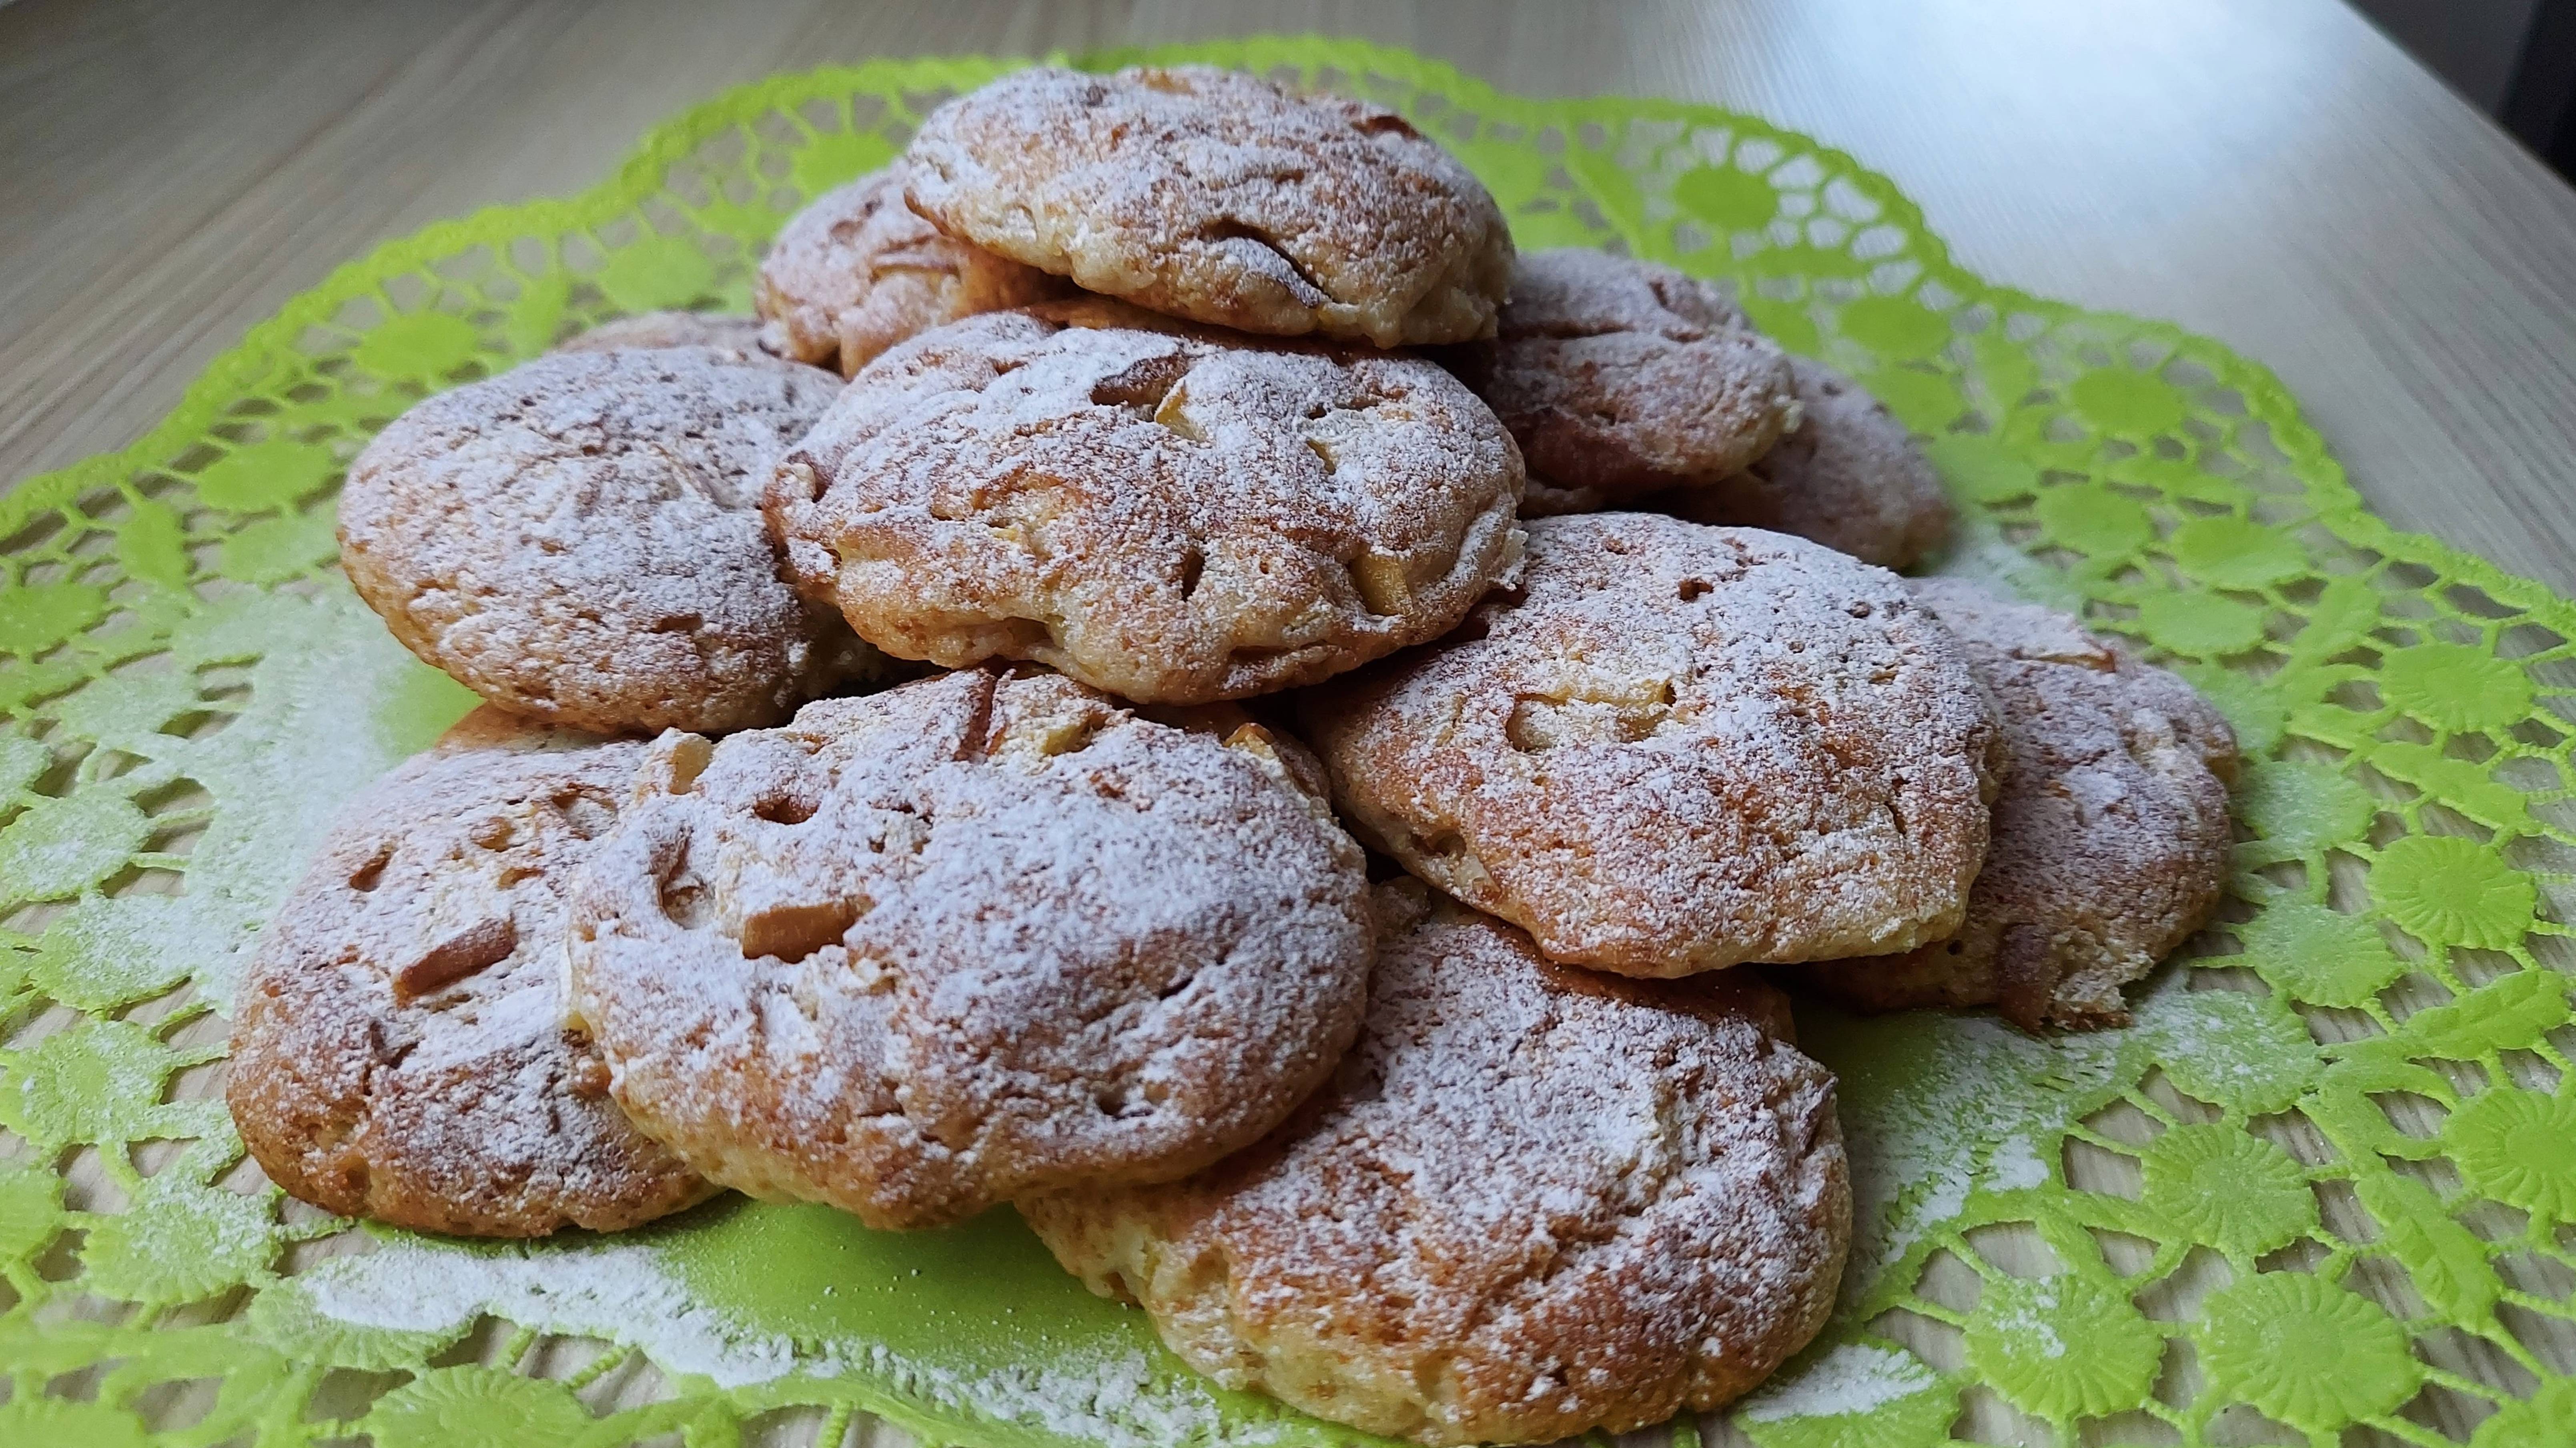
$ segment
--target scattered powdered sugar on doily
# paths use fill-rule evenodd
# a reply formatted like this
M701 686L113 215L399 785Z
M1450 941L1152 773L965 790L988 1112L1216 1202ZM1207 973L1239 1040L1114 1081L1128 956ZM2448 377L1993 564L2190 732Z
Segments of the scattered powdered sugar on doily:
M1740 1420L1759 1423L1792 1418L1856 1416L1937 1385L1938 1377L1910 1354L1864 1344L1845 1344L1836 1347L1793 1375L1779 1379L1744 1400L1737 1413Z
M805 1343L759 1331L698 1302L653 1247L605 1243L574 1250L469 1251L418 1238L397 1238L364 1255L333 1259L299 1277L314 1312L344 1324L389 1331L434 1333L487 1313L521 1327L607 1340L636 1348L664 1372L702 1376L725 1390L771 1382L792 1374L814 1379L864 1375L956 1412L1025 1426L1104 1448L1159 1448L1170 1443L1259 1444L1311 1437L1294 1417L1228 1423L1208 1394L1213 1385L1177 1373L1151 1351L1124 1343L1063 1345L1039 1366L1016 1366L992 1372L961 1372L920 1361L876 1343L837 1338Z
M800 1356L788 1338L748 1331L694 1300L653 1251L639 1245L602 1245L579 1251L466 1252L417 1239L391 1239L366 1255L336 1259L300 1276L316 1312L353 1325L398 1331L437 1331L485 1312L516 1324L562 1333L601 1337L637 1347L664 1370L701 1375L727 1388L770 1381L796 1370L817 1371L823 1365Z
M2015 1134L2000 1143L1988 1165L1989 1185L1994 1190L2032 1190L2046 1185L2049 1179L2048 1165L2039 1157L2028 1134Z

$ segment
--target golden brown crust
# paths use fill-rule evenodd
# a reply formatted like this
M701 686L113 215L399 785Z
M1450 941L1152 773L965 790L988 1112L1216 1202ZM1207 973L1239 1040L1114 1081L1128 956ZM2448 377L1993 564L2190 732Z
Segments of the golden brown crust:
M762 260L755 291L762 345L783 356L853 374L886 349L920 332L967 316L1038 302L1067 289L1060 279L945 235L910 207L903 194L908 170L901 161L818 196L787 222Z
M389 424L352 466L338 506L342 566L357 590L407 648L500 707L543 722L605 733L678 727L720 731L779 721L804 700L868 668L870 655L827 610L808 607L785 580L757 504L771 464L822 412L840 386L830 374L751 352L685 347L547 354L502 375L430 397Z
M1495 409L1524 452L1533 479L1522 510L1525 518L1614 507L1653 491L1713 483L1749 466L1797 423L1797 406L1787 357L1755 332L1715 286L1666 267L1579 247L1526 254L1519 259L1495 340L1451 350L1443 360Z
M789 727L707 741L675 733L658 743L627 821L576 886L571 949L574 1002L614 1073L614 1092L636 1121L713 1179L759 1196L826 1201L883 1228L958 1221L1009 1195L1085 1182L1128 1183L1180 1176L1260 1137L1326 1075L1358 1026L1372 946L1360 850L1269 753L1147 721L1059 675L976 670L808 706Z
M1447 903L1429 910L1409 882L1392 888L1366 1026L1331 1083L1264 1142L1185 1182L1127 1190L1066 1192L1022 1201L1020 1210L1061 1261L1100 1294L1141 1302L1176 1353L1231 1387L1256 1387L1318 1416L1426 1444L1549 1441L1598 1429L1619 1433L1734 1399L1812 1338L1830 1310L1848 1238L1850 1197L1828 1074L1789 1045L1786 1002L1742 971L1674 983L1624 981L1546 963L1518 930Z
M1947 539L1953 514L1940 478L1905 425L1864 388L1819 363L1793 358L1791 364L1802 421L1765 454L1735 475L1657 499L1654 504L1697 522L1765 528L1802 536L1879 565L1896 569L1910 566Z
M1201 65L1092 74L1047 67L1025 69L948 103L928 117L907 152L912 205L950 234L1100 293L1201 322L1258 333L1362 338L1381 346L1457 342L1489 334L1512 260L1508 230L1493 198L1458 161L1391 111L1359 100L1294 96L1251 76Z
M696 346L731 349L752 356L763 355L760 350L760 324L757 318L742 315L660 310L611 320L559 344L554 350L565 352L590 352Z
M586 1041L562 1027L563 882L615 820L644 747L542 729L485 707L468 716L433 752L408 763L347 810L262 940L241 994L226 1089L237 1128L264 1171L290 1194L331 1211L424 1231L498 1237L542 1236L569 1224L604 1231L637 1225L703 1198L710 1189L663 1149L633 1129L606 1096L607 1071Z
M2064 614L2000 599L1956 579L1926 579L1914 584L1916 594L1959 638L1999 706L2011 766L1995 809L1993 843L1957 935L1901 954L1817 966L1816 982L1848 1003L1869 1010L1994 1005L2024 1029L2089 1029L2127 1023L2121 985L2142 977L2205 922L2230 877L2228 787L2238 763L2234 736L2222 717L2178 677L2121 655Z
M1533 520L1519 597L1488 600L1452 638L1300 697L1301 722L1332 773L1336 799L1363 837L1442 890L1527 928L1550 957L1644 977L1681 975L1749 961L1814 960L1903 948L1953 932L1983 855L1998 746L1982 695L1958 647L1891 574L1786 535L1698 526L1658 515L1617 513Z
M1234 338L1093 298L968 319L917 337L871 364L775 473L766 505L799 588L837 606L863 638L892 654L957 668L993 658L1035 660L1136 701L1182 703L1238 698L1320 679L1447 631L1518 559L1519 454L1487 409L1432 363L1372 351Z

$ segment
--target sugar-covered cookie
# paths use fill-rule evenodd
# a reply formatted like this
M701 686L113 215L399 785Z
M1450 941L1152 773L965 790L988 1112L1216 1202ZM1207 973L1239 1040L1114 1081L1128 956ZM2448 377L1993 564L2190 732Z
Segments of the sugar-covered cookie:
M575 1006L614 1072L614 1094L641 1125L714 1180L765 1197L826 1201L883 1228L955 1222L1020 1192L1175 1178L1259 1138L1326 1075L1358 1026L1372 952L1362 855L1257 728L1225 719L1224 733L1154 723L1059 675L968 670L805 708L791 725L721 740L665 735L623 824L576 885L570 956Z
M1457 342L1488 334L1512 263L1508 230L1492 195L1453 157L1394 112L1362 100L1291 94L1252 76L1203 65L1092 74L1053 67L1028 68L946 103L926 119L908 150L910 200L942 230L989 251L1160 312L1251 332L1365 339L1380 346Z
M1520 588L1487 601L1453 637L1300 696L1305 731L1329 767L1337 801L1362 835L1443 891L1525 927L1549 957L1640 976L1679 976L1748 961L1804 961L1905 949L1955 931L1984 853L1999 750L1984 698L1958 645L1892 574L1784 534L1700 526L1653 514L1608 513L1533 520Z
M544 729L485 707L348 807L261 941L239 998L226 1090L242 1139L273 1182L323 1209L425 1231L500 1237L539 1236L569 1225L606 1231L638 1224L701 1199L710 1189L668 1152L635 1130L608 1097L608 1070L584 1037L566 1029L562 979L565 881L615 823L645 746Z
M1810 1340L1830 1311L1848 1239L1850 1200L1829 1075L1792 1046L1786 1001L1746 971L1665 983L1623 980L1547 963L1517 928L1444 902L1435 908L1407 881L1379 892L1387 911L1365 1028L1333 1079L1268 1139L1198 1175L1173 1184L1025 1197L1020 1211L1063 1263L1100 1294L1140 1303L1175 1353L1232 1388L1258 1388L1314 1415L1420 1443L1535 1442L1642 1427L1732 1400Z
M2231 840L2228 787L2238 765L2235 741L2226 721L2182 679L2116 651L2062 613L2000 599L1962 580L1917 581L1914 593L1956 634L1998 705L2011 765L1995 808L1992 844L1958 932L1905 953L1817 966L1813 977L1836 995L1867 1009L1994 1005L2018 1025L2085 1029L2127 1022L2121 985L2142 977L2203 924L2225 891Z

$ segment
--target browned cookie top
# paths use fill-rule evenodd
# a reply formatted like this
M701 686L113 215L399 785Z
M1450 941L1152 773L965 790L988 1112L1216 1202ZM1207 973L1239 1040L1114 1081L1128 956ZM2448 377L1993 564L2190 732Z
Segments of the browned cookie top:
M1914 584L1916 595L1958 636L1998 704L2011 766L1994 811L1993 841L1957 934L1906 953L1823 965L1818 976L1833 992L1867 1008L1996 1005L2017 1025L2082 1029L2126 1023L2122 984L2141 978L2204 923L2230 878L2228 786L2238 765L2234 738L2225 721L2180 678L2121 655L2062 613L1998 598L1962 580L1928 579Z
M1733 1399L1806 1343L1829 1312L1847 1244L1850 1202L1830 1076L1791 1045L1786 1001L1743 971L1666 984L1617 980L1547 963L1516 928L1446 903L1430 910L1410 883L1380 890L1388 908L1365 1028L1331 1082L1261 1144L1177 1184L1025 1198L1021 1211L1058 1257L1099 1293L1141 1303L1176 1353L1231 1387L1257 1387L1315 1415L1427 1444L1551 1441L1596 1429L1621 1432Z
M1656 503L1694 521L1765 528L1808 538L1890 569L1908 567L1945 540L1952 514L1941 480L1905 425L1866 389L1818 363L1791 358L1802 420L1770 450L1742 471L1713 483L1677 490Z
M765 345L781 355L854 374L880 353L917 333L959 318L1042 300L1065 289L1063 281L943 234L910 207L903 194L908 170L900 161L818 196L785 225L762 260L755 294Z
M1660 489L1708 484L1748 466L1796 423L1797 407L1786 357L1751 328L1721 290L1670 268L1579 247L1520 256L1494 341L1455 349L1445 358L1502 419L1524 451L1533 478L1524 516L1590 511Z
M1136 701L1187 703L1246 696L1316 680L1447 631L1519 555L1520 457L1487 409L1432 363L1370 351L1257 341L1180 324L1095 297L968 319L917 337L873 362L778 469L767 505L799 587L836 605L863 637L894 655L955 667L993 658L1033 659Z
M945 104L927 119L909 150L911 201L946 232L1096 291L1167 313L1251 332L1362 338L1382 346L1453 342L1489 334L1512 260L1508 231L1494 199L1458 161L1393 112L1362 100L1292 95L1249 75L1201 65L1094 74L1049 67L1028 68Z
M1910 947L1955 930L1984 851L1998 745L1983 695L1957 645L1891 574L1787 535L1695 525L1659 515L1615 513L1534 520L1519 593L1488 600L1452 638L1300 696L1300 714L1355 828L1426 881L1530 930L1550 957L1641 976L1674 976L1745 962L1827 959Z
M828 1201L879 1227L961 1220L1012 1194L1082 1183L1132 1183L1180 1176L1260 1137L1323 1078L1357 1027L1372 949L1361 853L1256 731L1235 723L1224 737L1150 722L1060 675L972 670L806 707L788 727L706 740L665 735L625 824L576 886L571 959L575 1004L615 1072L615 1096L645 1127L716 1181L762 1196Z
M332 1211L426 1231L505 1237L541 1236L567 1224L607 1231L644 1222L702 1197L708 1189L673 1157L635 1130L607 1097L608 1071L585 1040L563 1028L564 881L615 822L645 747L546 730L484 708L349 807L259 944L235 1024L226 1090L242 1137L269 1177L295 1196Z
M829 611L808 608L785 579L757 505L769 468L840 390L833 375L754 353L707 347L549 353L501 375L433 396L401 415L374 440L351 468L338 511L342 563L354 586L408 648L502 708L546 722L607 733L673 727L718 731L773 722L862 666L864 651Z

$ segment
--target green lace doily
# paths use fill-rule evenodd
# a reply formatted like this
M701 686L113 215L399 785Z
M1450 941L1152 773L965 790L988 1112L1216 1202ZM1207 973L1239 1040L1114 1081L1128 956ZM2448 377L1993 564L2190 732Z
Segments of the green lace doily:
M1456 148L1503 200L1521 244L1617 246L1732 282L1768 333L1859 378L1924 435L1970 520L1952 568L1998 578L2154 648L2223 705L2249 750L2233 898L2204 940L2147 988L2130 1030L2039 1042L1977 1017L1846 1018L1801 1007L1808 1048L1841 1073L1859 1224L1842 1310L1819 1344L1733 1414L1635 1436L1638 1443L1871 1448L1942 1442L2566 1445L2576 1431L2576 1101L2568 993L2576 902L2576 606L2367 512L2281 385L2261 367L2169 326L2044 302L1964 273L1891 184L1802 136L1712 108L1648 101L1524 102L1408 54L1337 41L1255 40L1166 51L1379 98ZM0 496L8 580L0 592L0 930L0 1444L560 1444L834 1442L863 1414L954 1445L1335 1444L1367 1441L1188 1374L1133 1314L1084 1294L1006 1213L946 1233L874 1235L829 1212L724 1201L644 1233L491 1247L364 1231L285 1201L248 1166L219 1100L224 1005L246 948L335 807L462 712L469 697L400 650L332 570L334 481L372 431L428 391L509 366L583 325L645 308L746 305L757 247L807 196L892 157L926 108L1006 66L956 58L784 76L730 93L660 128L612 181L577 199L495 209L382 247L253 330L145 440Z

